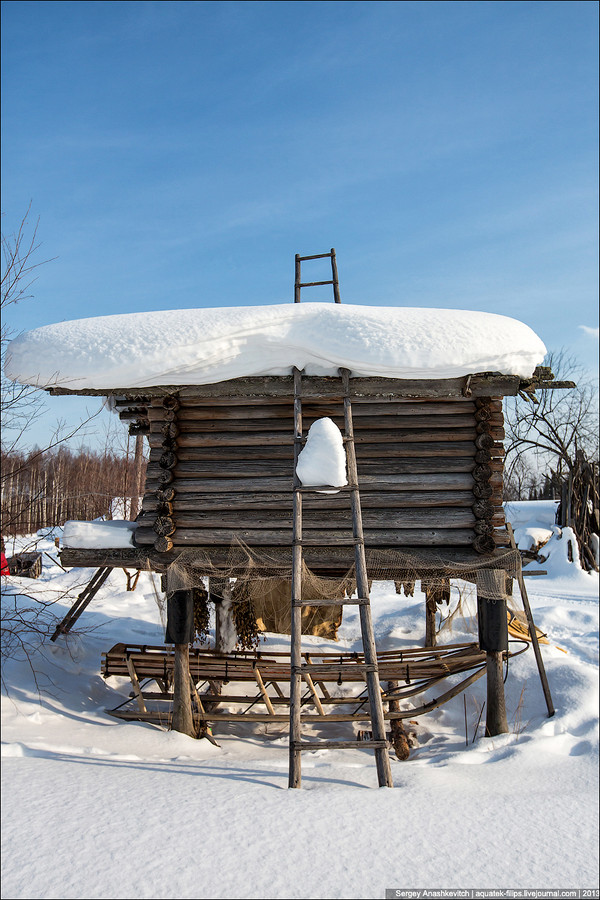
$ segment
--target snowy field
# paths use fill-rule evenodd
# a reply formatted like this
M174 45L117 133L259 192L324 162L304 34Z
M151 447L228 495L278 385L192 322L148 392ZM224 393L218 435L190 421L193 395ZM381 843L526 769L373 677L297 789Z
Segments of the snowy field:
M407 762L392 761L395 789L378 789L372 751L326 750L303 754L303 790L287 790L287 728L276 725L218 724L214 731L218 747L146 724L122 722L104 713L128 697L129 680L100 677L101 652L117 642L162 643L164 634L151 575L142 575L135 591L127 593L125 573L116 569L79 622L79 632L32 652L33 671L26 658L5 660L2 704L3 898L384 898L386 889L509 889L596 888L598 884L597 772L598 754L598 576L586 574L568 560L566 537L555 532L536 504L531 504L533 527L551 533L546 562L528 567L545 569L549 575L526 579L536 623L549 636L550 643L541 647L557 714L549 720L532 650L511 661L506 686L510 734L486 739L477 723L485 697L485 678L466 690L467 730L463 694L410 726L417 742ZM424 637L424 596L417 590L413 598L395 595L393 583L376 583L372 598L377 643L381 650L422 644ZM28 605L27 595L56 603L48 611L61 618L94 570L62 570L45 554L41 580L6 578L4 604ZM439 643L474 639L473 595L463 588L463 616L440 631ZM307 637L306 645L358 649L357 613L346 609L337 644ZM50 556L56 556L52 535L20 539L18 549L33 541ZM267 643L273 649L285 649L288 639L271 634ZM457 585L450 609L457 604L461 585ZM520 509L522 534L528 530Z

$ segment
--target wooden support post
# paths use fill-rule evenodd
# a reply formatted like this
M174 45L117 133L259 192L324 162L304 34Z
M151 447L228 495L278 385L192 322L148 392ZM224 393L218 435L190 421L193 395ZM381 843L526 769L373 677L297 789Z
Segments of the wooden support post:
M503 651L488 651L486 655L487 671L487 697L486 736L493 736L509 732L505 705L505 696L503 678Z
M477 572L477 588L480 649L486 650L487 676L487 702L486 735L491 736L508 732L503 676L503 656L508 644L507 628L505 570L484 569Z
M409 758L410 751L410 747L407 734L402 721L400 718L390 720L391 738L391 742L395 752L396 756L399 760L405 760ZM400 702L396 699L390 698L388 705L389 712L400 712ZM399 688L399 681L389 681L387 684L388 691L393 691Z
M425 647L436 646L437 641L436 636L436 619L437 605L433 588L425 588L426 597L425 612Z
M299 604L302 598L302 496L296 468L302 444L301 372L294 367L294 485L293 508L293 556L291 590L291 630L290 647L291 651L290 698L289 776L288 785L290 789L299 789L301 785L301 752L298 746L301 740L301 608Z
M539 675L547 707L548 715L550 717L554 716L555 711L539 645L536 628L533 617L525 584L521 567L519 566L517 577L524 609L526 616ZM516 550L516 544L511 523L507 523L507 529L512 547Z
M170 593L167 598L167 616L166 643L174 643L173 702L172 729L193 737L196 735L193 719L190 686L189 647L194 638L193 617L193 591L180 590Z
M320 715L324 716L325 712L320 699L316 690L316 688L312 678L309 673L305 673L303 677L308 687L310 692L313 699L313 702L319 714Z
M97 569L94 575L84 590L79 594L77 599L65 617L56 628L51 638L52 642L56 641L59 635L68 633L74 624L95 596L106 580L112 571L110 567L102 567Z
M140 712L145 713L147 712L140 685L133 661L132 661L128 654L126 661L127 667Z
M189 643L179 643L174 645L174 669L173 702L172 729L192 737L196 737L192 711L190 684L189 651Z
M269 714L275 715L275 711L265 686L264 681L258 668L259 667L255 667L254 672L257 683L262 697Z

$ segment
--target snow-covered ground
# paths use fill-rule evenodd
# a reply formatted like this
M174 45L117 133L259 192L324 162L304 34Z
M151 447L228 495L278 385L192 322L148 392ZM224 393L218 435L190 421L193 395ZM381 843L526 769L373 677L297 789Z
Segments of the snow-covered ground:
M511 661L506 686L510 734L486 739L476 726L485 697L485 678L466 691L467 735L463 694L416 722L416 746L407 762L392 761L395 790L378 789L373 756L369 750L325 750L303 754L303 790L287 790L287 728L279 725L219 724L214 729L218 747L149 725L119 721L104 713L128 696L128 680L100 677L100 653L119 641L162 643L164 635L152 576L143 573L135 591L127 593L125 573L116 569L79 622L79 632L33 652L31 658L5 660L2 705L3 898L379 898L386 889L595 888L598 884L597 773L598 751L598 579L568 561L566 536L554 535L545 548L547 575L526 580L537 625L550 637L542 650L556 712L549 720L532 650ZM421 644L424 637L424 595L397 596L391 583L375 583L372 598L376 637L381 650ZM45 554L41 580L6 578L5 604L31 605L26 596L55 602L48 612L62 617L94 570L62 570ZM470 587L454 587L451 611L461 592L465 615L440 631L440 643L472 639L474 602ZM306 645L355 649L360 638L356 612L345 611L338 644L307 637ZM55 557L53 535L37 540L39 549ZM289 639L271 634L268 646L284 649ZM335 734L349 736L341 725Z

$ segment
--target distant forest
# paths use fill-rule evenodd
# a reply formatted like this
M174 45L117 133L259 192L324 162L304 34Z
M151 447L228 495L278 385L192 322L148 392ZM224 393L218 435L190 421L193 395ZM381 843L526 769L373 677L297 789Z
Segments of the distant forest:
M89 520L100 517L134 518L138 510L138 498L143 488L145 472L145 461L137 473L134 459L110 451L94 452L87 450L72 451L64 447L55 450L1 453L1 527L3 537L34 532L41 527L61 525L68 519Z

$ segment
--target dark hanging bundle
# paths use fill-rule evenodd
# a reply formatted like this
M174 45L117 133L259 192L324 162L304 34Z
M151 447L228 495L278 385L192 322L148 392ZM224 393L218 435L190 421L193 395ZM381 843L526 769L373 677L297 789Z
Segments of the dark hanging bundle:
M242 650L253 650L258 649L260 643L260 639L263 634L258 625L252 600L244 590L239 596L234 596L234 601L232 609L234 622L238 640L237 643L238 648Z
M208 593L204 588L200 587L193 590L193 601L194 623L195 641L202 644L207 642L209 627L209 619L210 621L208 602Z

